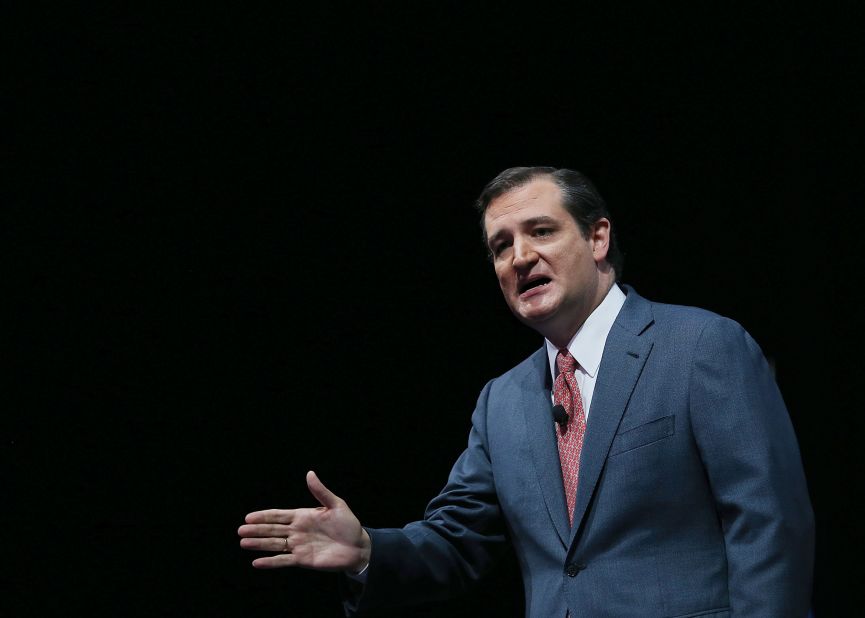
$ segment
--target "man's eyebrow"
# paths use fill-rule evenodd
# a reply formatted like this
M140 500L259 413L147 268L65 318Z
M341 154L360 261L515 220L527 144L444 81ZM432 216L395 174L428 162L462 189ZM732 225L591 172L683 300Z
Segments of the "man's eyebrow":
M499 230L494 234L487 239L487 244L490 245L490 246L500 238L506 234L503 230Z
M554 218L547 215L538 215L540 216L533 217L523 221L521 225L524 227L532 226L540 224L545 224L558 223L557 219Z
M558 224L558 220L553 217L546 215L537 215L539 216L532 217L520 222L520 227L525 228L533 227L537 225L548 224ZM491 245L501 237L507 234L504 230L499 230L488 238L488 244Z

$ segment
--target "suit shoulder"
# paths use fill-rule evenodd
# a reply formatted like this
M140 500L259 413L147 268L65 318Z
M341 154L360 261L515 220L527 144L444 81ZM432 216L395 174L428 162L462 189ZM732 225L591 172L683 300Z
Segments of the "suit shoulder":
M701 332L710 325L716 326L722 329L743 330L742 326L737 321L707 309L693 306L653 302L650 302L656 325L669 328Z
M658 303L651 303L654 320L655 336L669 337L678 342L679 346L692 344L694 350L719 354L723 350L748 350L752 353L762 354L762 349L742 324L731 318L706 309L692 306Z
M696 306L658 302L641 297L632 287L626 285L622 287L627 293L626 300L616 320L616 325L631 333L640 334L648 329L656 335L669 334L685 337L691 334L698 335L710 324L728 323L741 328L736 322L713 311Z

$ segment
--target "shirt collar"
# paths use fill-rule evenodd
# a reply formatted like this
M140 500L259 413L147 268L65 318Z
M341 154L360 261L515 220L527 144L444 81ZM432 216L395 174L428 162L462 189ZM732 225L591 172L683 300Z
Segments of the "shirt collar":
M589 316L570 341L567 348L582 369L591 377L595 378L601 361L607 336L627 297L617 284L614 284L601 303ZM557 371L555 360L559 349L549 341L545 339L550 369L554 380Z

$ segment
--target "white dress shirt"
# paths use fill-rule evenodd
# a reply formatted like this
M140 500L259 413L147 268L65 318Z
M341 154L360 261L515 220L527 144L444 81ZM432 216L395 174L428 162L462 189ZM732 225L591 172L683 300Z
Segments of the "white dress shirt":
M627 297L619 286L614 284L601 303L590 315L576 333L566 347L578 363L575 373L581 396L586 420L588 420L593 392L607 337ZM553 382L557 373L556 358L559 349L548 340L545 340Z

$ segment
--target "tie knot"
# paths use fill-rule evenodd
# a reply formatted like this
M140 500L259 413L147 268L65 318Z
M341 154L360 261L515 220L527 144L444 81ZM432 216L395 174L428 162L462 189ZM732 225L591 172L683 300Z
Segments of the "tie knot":
M576 361L567 349L560 349L557 355L556 361L558 368L561 373L573 373L576 366Z

